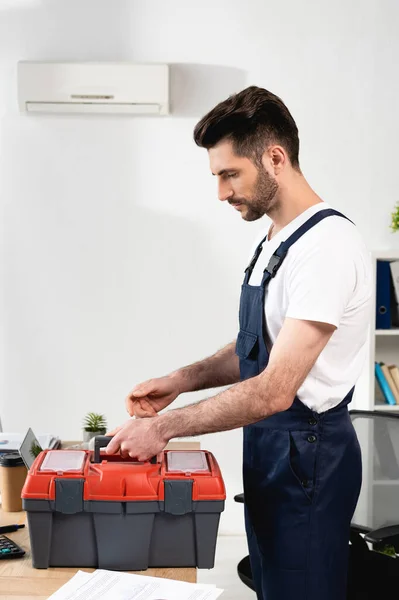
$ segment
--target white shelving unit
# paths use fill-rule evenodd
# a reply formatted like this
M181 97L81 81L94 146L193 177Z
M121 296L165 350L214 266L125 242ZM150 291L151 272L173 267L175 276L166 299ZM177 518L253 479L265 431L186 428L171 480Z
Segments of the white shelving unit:
M372 320L370 331L369 376L369 410L378 410L399 411L399 405L390 405L383 403L381 395L379 400L376 394L375 373L374 367L375 361L382 361L388 364L397 364L399 367L399 328L393 329L381 330L375 329L376 299L376 295L374 292L373 297ZM372 253L373 271L373 289L376 290L376 272L377 260L399 260L399 249L392 250L376 251Z
M393 522L397 523L397 507L399 503L399 478L390 479L381 477L381 470L379 466L377 447L383 445L385 435L377 426L374 420L365 420L358 424L357 431L363 454L363 476L362 491L355 514L354 522L365 523L375 526L387 525ZM370 332L368 410L375 410L391 412L399 412L399 405L389 405L385 403L382 393L378 391L375 379L375 362L383 361L387 364L395 364L399 366L399 329L379 330L375 329L376 301L376 272L377 260L381 259L390 260L399 260L399 248L396 250L372 252L374 290Z

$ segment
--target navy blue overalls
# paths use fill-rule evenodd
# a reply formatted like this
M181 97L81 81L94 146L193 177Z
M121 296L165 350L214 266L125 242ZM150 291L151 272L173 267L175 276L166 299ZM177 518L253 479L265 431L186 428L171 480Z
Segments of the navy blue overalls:
M296 397L290 408L244 428L244 446L243 469L246 527L253 578L259 600L345 600L350 524L357 502L361 485L361 457L359 444L347 408L353 396L353 387L338 406L321 414L312 411ZM242 287L239 318L240 328L235 351L239 357L241 381L257 375L268 365L269 353L265 342L266 332L264 302L266 288L277 272L290 246L321 220L332 215L345 216L332 209L324 209L315 214L278 247L264 272L261 286L249 286L250 276L261 252L265 238L260 243L246 272Z

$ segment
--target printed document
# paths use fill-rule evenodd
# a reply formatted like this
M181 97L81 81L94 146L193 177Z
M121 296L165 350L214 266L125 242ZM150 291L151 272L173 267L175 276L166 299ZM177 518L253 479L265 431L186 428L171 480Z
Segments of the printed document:
M216 600L224 591L211 585L187 583L178 581L99 569L92 573L78 571L74 577L51 596L48 600Z

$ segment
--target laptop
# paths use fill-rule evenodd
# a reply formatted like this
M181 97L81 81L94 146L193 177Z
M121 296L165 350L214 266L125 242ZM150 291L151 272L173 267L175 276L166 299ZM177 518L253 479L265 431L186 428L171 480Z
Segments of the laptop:
M43 450L41 446L31 428L29 428L19 448L19 452L28 470L30 469L35 459L38 455Z

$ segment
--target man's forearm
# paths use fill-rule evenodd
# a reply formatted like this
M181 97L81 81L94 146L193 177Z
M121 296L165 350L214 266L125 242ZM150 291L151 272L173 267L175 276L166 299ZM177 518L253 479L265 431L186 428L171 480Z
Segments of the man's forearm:
M172 410L159 417L157 424L161 435L166 441L176 437L194 436L203 434L229 430L254 423L271 415L287 409L293 400L295 392L280 395L275 391L280 389L276 383L274 373L269 373L261 377L257 376L237 384L211 398L181 409Z
M267 367L258 375L241 382L207 400L179 409L170 411L159 417L156 426L162 439L166 442L175 437L193 436L221 431L225 431L257 422L274 414L288 409L323 348L334 331L334 327L330 325L299 321L292 319L285 324L283 332L272 349Z
M236 383L240 380L239 360L235 352L235 348L236 342L234 341L223 348L213 355L205 359L188 366L184 367L170 375L179 379L181 392L188 392L207 389L229 385Z
M234 385L209 399L181 409L171 410L154 418L130 419L121 427L116 429L107 450L110 455L120 449L122 453L145 461L159 453L166 447L169 440L178 437L192 436L229 430L258 422L272 415L289 409L321 352L336 329L333 325L287 318L271 351L267 366L260 374Z

